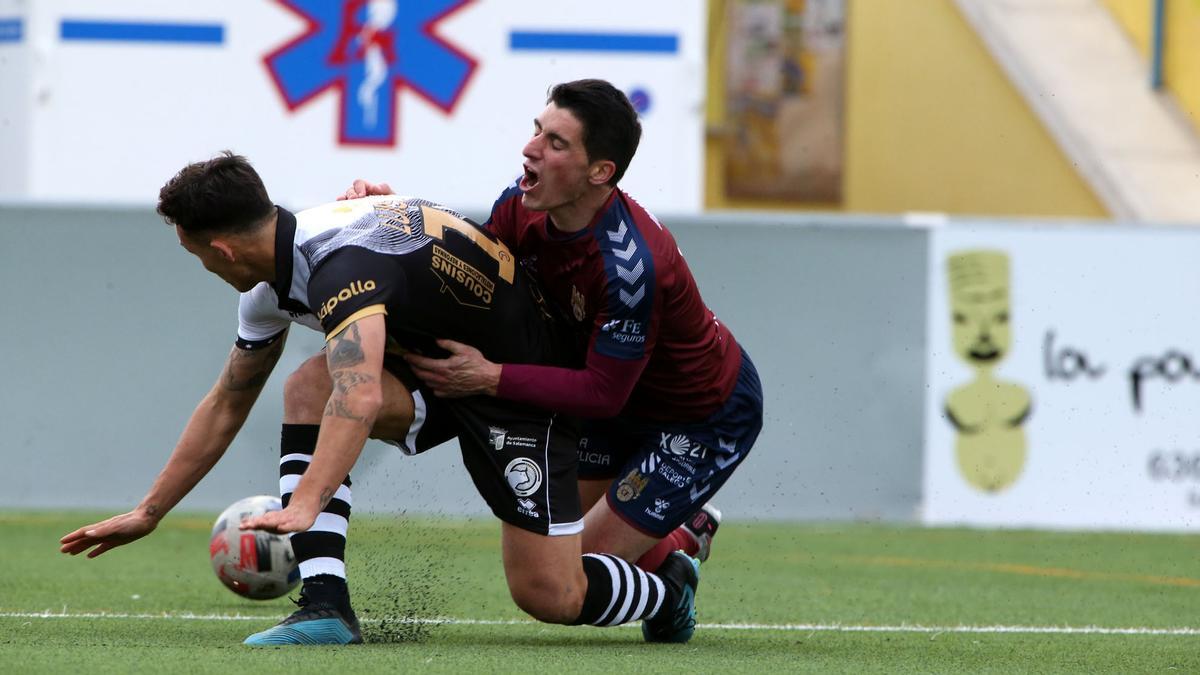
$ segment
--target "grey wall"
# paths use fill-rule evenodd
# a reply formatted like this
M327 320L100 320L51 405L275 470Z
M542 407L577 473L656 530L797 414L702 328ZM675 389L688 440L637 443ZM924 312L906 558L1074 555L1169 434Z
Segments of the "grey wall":
M0 457L0 508L129 508L140 499L165 461L188 415L216 378L236 333L236 293L180 249L172 231L149 209L50 208L0 205L0 280L7 322L0 343ZM740 215L667 220L697 277L705 299L749 351L763 376L768 421L756 448L716 500L731 518L857 518L912 519L919 497L924 360L925 232L882 221ZM474 515L487 512L460 466L457 448L450 444L418 458L404 458L387 446L371 442L354 472L356 508ZM216 510L247 494L275 492L282 382L289 371L321 347L320 335L299 328L246 426L223 460L179 508Z

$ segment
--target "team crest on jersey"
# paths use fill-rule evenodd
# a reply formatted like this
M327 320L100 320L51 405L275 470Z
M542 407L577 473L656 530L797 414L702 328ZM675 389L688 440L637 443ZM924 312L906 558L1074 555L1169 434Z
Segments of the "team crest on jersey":
M585 298L573 284L572 286L571 305L574 318L578 321L583 321L586 315L585 310Z
M307 31L265 56L264 62L289 110L293 112L328 89L340 92L339 139L340 144L395 145L398 91L407 88L448 114L452 113L477 65L472 58L434 33L438 23L467 4L471 0L423 0L414 3L391 0L276 0L279 4L307 22Z
M639 496L645 488L649 481L647 477L643 475L635 468L621 480L616 491L616 497L618 501L625 502L631 501Z
M506 429L495 427L489 427L489 442L496 451L504 450L507 433Z

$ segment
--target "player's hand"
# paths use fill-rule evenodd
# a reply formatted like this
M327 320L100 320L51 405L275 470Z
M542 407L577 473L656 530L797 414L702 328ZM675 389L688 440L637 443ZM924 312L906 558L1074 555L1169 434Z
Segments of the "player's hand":
M257 529L277 534L308 531L316 521L317 511L302 508L293 503L281 511L272 511L258 516L245 519L240 523L239 530L245 530Z
M471 346L450 340L437 340L438 345L452 354L448 358L436 359L409 353L404 356L416 375L431 388L436 396L444 398L454 398L480 394L495 396L500 378L501 366L485 359L480 351Z
M115 516L103 521L82 527L60 538L60 552L75 555L96 547L87 553L87 558L94 558L118 546L132 542L152 532L157 526L158 520L139 509L127 513Z
M380 183L378 184L370 183L363 179L356 179L351 186L341 195L336 199L343 200L355 199L375 195L388 195L395 194L387 183Z

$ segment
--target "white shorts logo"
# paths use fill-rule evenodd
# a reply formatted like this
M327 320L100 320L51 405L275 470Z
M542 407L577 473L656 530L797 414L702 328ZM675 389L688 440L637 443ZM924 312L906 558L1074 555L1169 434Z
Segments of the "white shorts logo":
M524 497L536 492L542 483L542 473L540 467L534 462L527 458L520 457L511 461L505 468L504 474L509 485L517 496Z

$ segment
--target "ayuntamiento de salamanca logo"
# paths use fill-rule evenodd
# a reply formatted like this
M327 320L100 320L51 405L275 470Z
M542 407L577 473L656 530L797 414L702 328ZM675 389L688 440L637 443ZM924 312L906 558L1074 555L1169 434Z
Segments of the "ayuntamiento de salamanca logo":
M475 60L434 33L439 22L472 0L422 0L413 3L396 0L277 0L281 5L303 18L309 24L302 34L264 57L264 61L289 109L296 110L327 89L335 89L340 97L339 140L340 144L391 145L396 144L397 92L407 87L446 113L451 113L477 65Z

